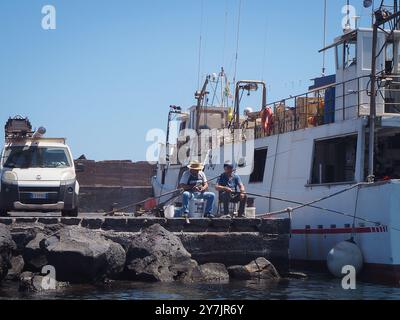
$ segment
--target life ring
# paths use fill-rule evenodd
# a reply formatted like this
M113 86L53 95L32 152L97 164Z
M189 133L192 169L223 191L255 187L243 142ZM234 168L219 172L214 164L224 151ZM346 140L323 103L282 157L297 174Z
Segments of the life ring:
M272 131L273 121L273 112L271 108L264 108L261 113L262 123L262 127L264 131L264 133L268 133L269 135Z

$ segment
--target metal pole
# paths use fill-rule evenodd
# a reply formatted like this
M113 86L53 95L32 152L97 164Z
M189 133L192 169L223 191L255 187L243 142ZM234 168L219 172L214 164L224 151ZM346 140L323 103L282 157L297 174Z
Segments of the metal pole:
M166 164L169 165L170 159L170 149L169 151L170 145L169 141L170 133L170 125L171 121L172 111L170 110L168 114L167 134L166 137Z
M374 172L375 137L376 121L376 86L377 78L376 74L377 72L376 61L378 34L378 23L375 23L373 27L373 40L372 53L371 76L371 88L370 111L370 120L369 143L369 162L368 181L372 183L375 179Z
M240 94L239 90L240 86L240 82L239 81L236 85L235 94L235 105L234 109L235 115L235 122L234 129L239 129L240 127Z
M207 76L202 88L201 91L196 93L197 104L196 109L196 118L195 129L199 136L200 134L200 124L201 114L201 110L203 107L204 102L206 97L208 93L207 91L207 87L209 83L210 79L210 76Z

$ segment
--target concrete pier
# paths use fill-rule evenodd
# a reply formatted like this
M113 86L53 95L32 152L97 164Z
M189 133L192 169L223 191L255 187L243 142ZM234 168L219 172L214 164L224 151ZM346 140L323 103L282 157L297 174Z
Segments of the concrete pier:
M222 263L227 266L236 265L244 265L259 257L263 257L272 262L281 273L287 273L289 269L289 253L290 221L286 219L273 219L269 220L261 219L192 219L189 224L183 219L145 218L115 217L102 217L98 215L86 215L78 218L46 217L20 217L0 218L0 223L8 226L14 240L17 244L26 245L26 242L32 240L30 235L45 230L57 231L67 226L78 226L100 232L107 237L116 241L126 236L137 233L153 225L158 224L179 237L185 247L199 263Z

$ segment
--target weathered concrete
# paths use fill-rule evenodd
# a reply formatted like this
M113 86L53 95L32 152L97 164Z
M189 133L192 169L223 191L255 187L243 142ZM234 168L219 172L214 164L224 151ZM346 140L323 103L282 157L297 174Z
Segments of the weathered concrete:
M200 265L210 263L220 263L227 266L240 265L245 265L262 256L273 263L281 274L286 274L289 270L289 245L290 221L285 219L280 220L248 219L192 219L188 225L184 219L174 219L170 220L162 218L103 217L86 215L78 218L59 218L55 217L29 218L1 218L0 224L4 224L11 232L12 237L21 252L39 233L51 235L62 229L71 226L78 226L96 232L101 233L104 237L120 244L126 249L130 242L139 232L153 225L158 224L178 236L187 250Z
M286 273L288 270L288 256L289 238L286 234L280 235L266 235L255 232L251 233L241 232L233 233L184 233L179 235L183 244L192 255L194 259L201 264L212 262L225 264L226 266L241 265L245 265L259 257L263 257L272 262L281 272Z

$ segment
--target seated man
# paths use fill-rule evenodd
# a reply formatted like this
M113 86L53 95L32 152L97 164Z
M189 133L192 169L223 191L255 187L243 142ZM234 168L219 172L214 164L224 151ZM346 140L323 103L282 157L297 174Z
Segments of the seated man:
M229 205L231 202L234 203L240 202L239 213L238 211L239 217L244 217L247 198L245 192L245 188L239 176L234 173L234 169L232 164L228 163L224 165L224 172L219 178L216 186L216 190L220 192L220 200L223 204L224 212L225 215L229 215Z
M214 206L215 194L210 192L206 192L208 189L208 182L206 176L202 171L205 167L197 161L192 161L189 166L188 165L189 170L185 172L182 176L180 183L180 188L186 190L183 194L183 208L184 216L187 217L189 216L189 201L195 197L204 199L206 201L205 216L209 218L214 218L214 215L212 213Z

